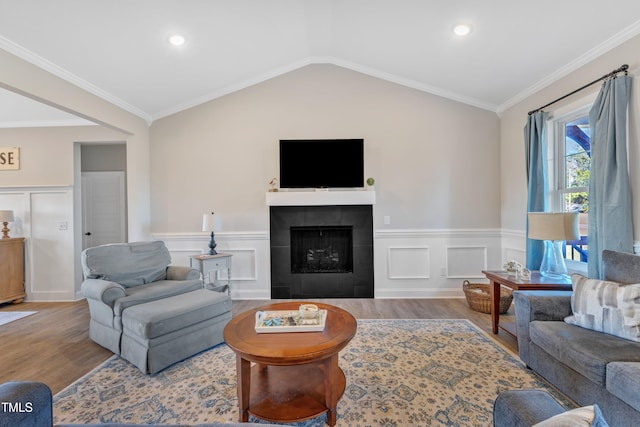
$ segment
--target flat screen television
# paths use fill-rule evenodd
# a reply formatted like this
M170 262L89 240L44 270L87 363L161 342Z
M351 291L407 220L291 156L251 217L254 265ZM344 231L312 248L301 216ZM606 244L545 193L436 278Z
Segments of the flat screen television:
M351 188L364 186L364 139L317 139L315 140L280 140L280 188Z

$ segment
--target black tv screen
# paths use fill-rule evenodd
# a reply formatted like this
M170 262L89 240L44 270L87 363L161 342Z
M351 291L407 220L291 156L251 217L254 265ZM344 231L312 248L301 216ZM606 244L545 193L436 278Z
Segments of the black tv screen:
M332 139L330 140L280 140L280 187L285 188L351 188L364 186L364 139Z

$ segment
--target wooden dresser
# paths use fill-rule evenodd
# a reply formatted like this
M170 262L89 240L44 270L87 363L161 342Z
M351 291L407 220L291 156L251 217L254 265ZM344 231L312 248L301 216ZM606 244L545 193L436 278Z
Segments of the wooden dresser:
M24 238L8 238L4 239L0 239L0 303L11 302L17 303L22 302L26 295L24 283Z

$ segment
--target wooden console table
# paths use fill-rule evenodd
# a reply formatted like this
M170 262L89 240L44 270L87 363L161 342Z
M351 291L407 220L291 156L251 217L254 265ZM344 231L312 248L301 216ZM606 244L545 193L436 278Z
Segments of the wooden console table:
M511 328L499 325L499 318L500 286L505 286L515 291L519 290L538 291L548 290L563 291L572 291L572 282L570 278L562 279L551 279L541 275L539 271L532 271L530 280L526 281L520 280L515 276L509 275L504 271L482 271L490 282L491 303L490 304L491 310L492 330L494 334L498 334L498 328L502 329L515 337L516 333L515 328Z
M8 238L4 239L0 239L0 260L2 260L2 268L0 268L0 303L11 302L18 303L22 302L26 295L25 291L24 274L24 238Z

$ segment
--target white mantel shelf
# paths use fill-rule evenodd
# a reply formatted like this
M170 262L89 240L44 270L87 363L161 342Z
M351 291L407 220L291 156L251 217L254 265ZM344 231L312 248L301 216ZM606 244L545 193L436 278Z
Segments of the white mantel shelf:
M376 201L376 193L372 190L335 190L331 191L288 191L266 192L266 204L269 206L311 206L334 205L374 205Z

